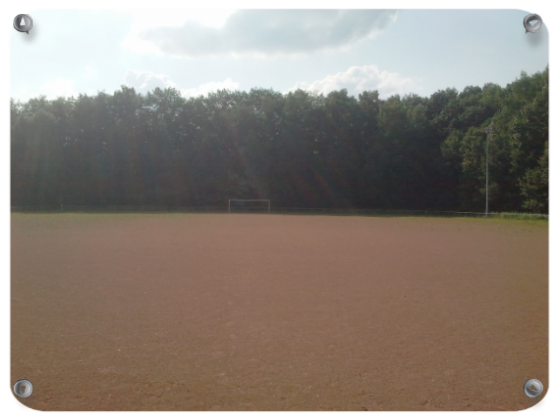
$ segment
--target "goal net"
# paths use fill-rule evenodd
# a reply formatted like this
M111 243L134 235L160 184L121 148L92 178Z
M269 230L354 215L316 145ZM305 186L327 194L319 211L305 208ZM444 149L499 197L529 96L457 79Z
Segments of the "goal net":
M270 213L270 200L266 199L230 199L228 209L229 213Z

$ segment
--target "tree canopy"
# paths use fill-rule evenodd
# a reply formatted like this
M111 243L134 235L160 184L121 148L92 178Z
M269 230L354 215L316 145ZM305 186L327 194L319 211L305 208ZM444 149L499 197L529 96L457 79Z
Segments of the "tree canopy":
M143 96L125 85L111 95L101 92L96 95L48 100L42 96L23 103L11 101L11 184L12 206L109 205L200 206L226 205L228 198L269 198L274 207L311 207L483 211L485 207L486 127L492 125L489 141L490 210L548 212L548 68L531 76L525 74L504 88L494 84L438 91L426 98L411 94L380 99L378 91L366 91L353 98L345 89L324 95L299 90L285 94L268 89L253 89L248 92L222 90L200 97L184 99L176 89L158 89Z

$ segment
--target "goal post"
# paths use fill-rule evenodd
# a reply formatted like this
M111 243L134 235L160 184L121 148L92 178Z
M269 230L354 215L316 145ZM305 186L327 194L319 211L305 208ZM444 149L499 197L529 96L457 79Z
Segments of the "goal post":
M229 199L228 210L229 213L244 212L259 212L270 213L270 199Z

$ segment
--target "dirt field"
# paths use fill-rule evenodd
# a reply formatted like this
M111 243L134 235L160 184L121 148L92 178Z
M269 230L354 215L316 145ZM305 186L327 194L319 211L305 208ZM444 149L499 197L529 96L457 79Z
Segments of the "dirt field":
M544 223L472 219L346 217L338 216L220 215L12 214L11 381L28 377L34 387L33 395L21 402L38 410L520 410L536 404L542 397L530 400L522 390L526 378L537 378L548 387L548 225Z

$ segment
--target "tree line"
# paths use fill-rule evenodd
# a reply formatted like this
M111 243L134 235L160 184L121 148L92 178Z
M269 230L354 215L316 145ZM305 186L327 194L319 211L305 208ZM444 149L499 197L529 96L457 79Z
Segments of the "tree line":
M284 94L268 89L253 89L248 92L223 90L187 100L176 89L156 89L144 95L125 85L112 94L103 93L51 100L39 96L22 103L11 100L11 190L13 206L51 206L70 205L93 206L225 206L229 198L270 198L273 207L485 211L486 127L491 126L489 141L490 211L548 212L548 68L530 76L523 72L519 78L503 88L493 83L466 87L461 93L453 88L437 91L427 98L412 94L380 99L378 91L365 91L356 98L343 89L324 95L299 90Z

